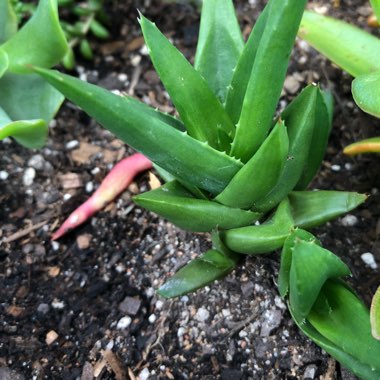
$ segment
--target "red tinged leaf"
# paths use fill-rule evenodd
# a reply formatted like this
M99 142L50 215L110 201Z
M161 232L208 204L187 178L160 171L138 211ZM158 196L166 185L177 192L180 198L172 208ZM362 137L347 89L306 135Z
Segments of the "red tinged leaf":
M142 154L136 153L129 157L124 159L118 163L113 168L103 181L100 186L92 196L75 210L65 221L62 225L52 236L52 240L55 240L77 227L89 219L90 217L103 208L125 190L138 174L152 168L152 162Z

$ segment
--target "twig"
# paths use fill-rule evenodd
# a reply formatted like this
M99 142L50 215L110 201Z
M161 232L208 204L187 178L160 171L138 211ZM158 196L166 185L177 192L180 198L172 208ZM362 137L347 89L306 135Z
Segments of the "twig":
M9 243L19 239L30 234L33 231L38 229L47 224L47 221L43 221L35 225L33 225L29 227L22 230L20 230L6 238L4 241L4 243Z

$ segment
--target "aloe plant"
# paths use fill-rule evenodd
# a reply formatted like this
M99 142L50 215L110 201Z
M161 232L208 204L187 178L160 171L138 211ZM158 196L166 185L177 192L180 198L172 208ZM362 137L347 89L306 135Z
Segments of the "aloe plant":
M372 338L369 329L369 312L340 279L350 273L347 266L330 252L320 247L317 239L305 230L320 225L345 213L365 201L367 196L355 193L332 191L308 191L307 187L319 168L326 146L332 122L332 96L313 83L308 86L277 116L276 111L292 47L307 0L270 0L257 21L248 41L244 43L231 1L205 0L203 6L200 32L194 68L151 21L140 15L140 24L151 59L179 114L178 118L159 112L128 96L118 96L103 89L55 71L37 68L36 72L116 135L152 161L165 183L161 187L134 197L136 203L160 215L182 228L196 232L211 232L212 248L182 268L158 290L163 297L175 297L195 290L229 273L245 255L263 254L284 247L279 284L282 296L287 298L294 318L304 332L357 374L369 379L379 378L380 368L375 356L380 357L380 344ZM352 331L358 327L360 345L353 340ZM344 313L358 311L358 320ZM371 347L371 354L365 358L365 344ZM350 340L344 340L347 331Z
M64 98L58 91L37 75L25 67L29 64L37 65L48 68L59 62L67 51L67 44L58 19L56 0L41 0L34 15L21 29L17 31L17 20L10 0L0 0L0 139L11 136L24 146L31 148L37 148L43 145L47 136L48 122L54 117Z
M332 61L350 74L356 78L352 83L352 91L355 102L362 110L380 119L380 62L379 58L380 48L380 39L369 33L343 21L324 16L311 12L305 12L301 24L299 32L299 36L305 40ZM344 153L353 154L372 152L380 152L380 147L378 143L378 137L377 140L357 142L353 145L346 148ZM378 20L380 20L380 0L371 0L371 4Z

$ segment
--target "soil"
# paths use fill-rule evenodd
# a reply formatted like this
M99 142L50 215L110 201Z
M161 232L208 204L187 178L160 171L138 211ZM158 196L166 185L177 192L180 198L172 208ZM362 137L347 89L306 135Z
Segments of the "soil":
M50 240L52 232L98 185L111 166L132 151L108 132L103 129L71 103L66 102L51 126L48 144L40 151L29 151L8 140L0 142L0 240L0 379L120 380L125 379L356 379L298 331L278 293L276 283L279 265L279 253L247 258L241 266L223 280L193 294L172 300L164 300L155 293L160 284L187 261L210 247L208 235L187 233L154 215L133 205L130 196L149 189L148 174L141 175L122 196L80 228L55 243ZM351 267L353 275L349 280L368 306L380 279L376 262L380 264L380 186L378 156L369 155L352 158L342 155L342 147L354 141L379 134L380 122L361 112L354 104L350 92L351 77L334 66L301 41L297 41L288 74L288 79L282 102L284 106L308 81L317 81L334 92L336 103L334 125L326 157L312 188L361 191L371 195L366 204L344 217L314 231L325 246L341 257ZM173 109L146 54L136 19L138 8L170 37L189 59L193 60L199 24L199 13L190 5L135 0L106 2L113 38L105 42L91 40L96 56L93 62L79 61L74 74L112 90L124 91L170 113ZM366 0L333 1L311 1L310 7L367 28L366 19L370 9ZM265 1L241 1L235 2L240 22L247 35ZM368 251L376 261L371 269L360 256Z

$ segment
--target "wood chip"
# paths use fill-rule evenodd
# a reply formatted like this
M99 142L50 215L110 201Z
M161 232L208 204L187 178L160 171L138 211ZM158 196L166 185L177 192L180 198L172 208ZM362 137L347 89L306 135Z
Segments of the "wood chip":
M149 185L152 190L156 189L161 186L161 183L157 176L156 176L151 172L149 172Z
M104 357L107 361L107 362L111 369L114 373L116 378L116 380L122 380L126 379L126 372L121 363L121 362L117 356L110 350L104 350L106 351L102 351L103 358Z
M98 153L102 150L100 147L89 143L83 142L81 142L79 148L72 151L71 152L71 157L74 162L78 164L83 164L88 163L91 157Z
M53 330L51 330L47 333L45 341L47 345L50 345L56 341L58 337L58 334Z
M132 368L128 368L128 374L131 380L138 380L131 369Z
M133 51L139 49L143 46L145 42L144 43L144 39L142 36L134 38L131 42L130 41L127 45L127 50L129 51Z
M107 361L104 358L100 360L95 364L93 373L95 378L98 378L102 373L105 369L107 365Z
M18 317L24 312L25 308L14 305L13 305L6 308L6 313L14 317Z
M66 190L69 189L75 189L83 187L83 183L81 178L77 173L69 172L70 173L63 174L59 176L59 179L61 183L62 188Z

